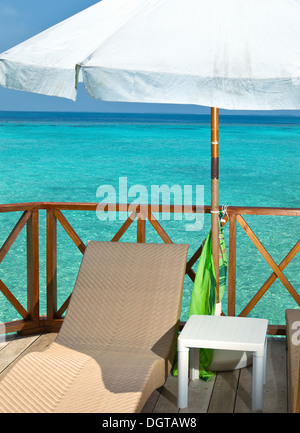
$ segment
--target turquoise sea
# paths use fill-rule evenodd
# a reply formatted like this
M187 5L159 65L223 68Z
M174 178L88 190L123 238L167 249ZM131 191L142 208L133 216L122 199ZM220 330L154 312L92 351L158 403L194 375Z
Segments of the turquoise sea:
M210 116L192 115L61 113L0 112L0 203L44 201L91 202L103 201L95 195L101 185L110 185L118 192L120 176L126 178L128 189L140 184L150 191L151 185L178 185L183 189L186 184L192 188L194 201L196 185L204 186L204 203L210 205ZM220 115L220 180L219 193L221 205L285 207L300 207L299 191L300 143L300 117L230 116ZM244 308L254 294L272 273L271 269L239 225L237 231L237 314ZM245 219L278 265L299 239L299 222L296 217L280 217L246 216ZM26 308L26 231L23 230L0 266L0 278ZM62 304L72 290L82 255L64 231L58 224L58 307ZM85 243L90 239L110 240L124 221L100 221L95 212L77 212L65 211L65 215ZM251 317L264 317L274 324L284 323L284 308L294 308L296 304L278 278L251 313ZM197 249L210 230L209 216L205 216L202 231L186 231L187 221L161 220L161 224L174 242L190 243L189 257ZM40 270L41 314L45 314L45 282L46 278L45 259L45 213L40 214ZM0 213L0 245L4 242L21 214L17 213ZM299 253L283 272L299 293L300 258ZM21 318L0 292L0 322ZM182 313L182 320L187 319L192 283L186 276ZM147 241L161 241L151 226L147 224ZM133 224L122 240L135 241L137 235ZM225 238L228 246L228 226L225 226ZM225 293L223 301L223 311L227 310Z

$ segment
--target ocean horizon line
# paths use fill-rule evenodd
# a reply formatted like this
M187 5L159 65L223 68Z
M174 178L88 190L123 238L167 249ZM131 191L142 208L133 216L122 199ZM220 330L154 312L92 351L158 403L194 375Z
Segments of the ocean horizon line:
M0 121L5 122L24 121L39 122L43 121L50 122L79 122L86 121L90 123L94 123L98 121L115 122L126 122L130 121L139 122L147 122L160 123L164 122L179 123L205 123L209 124L211 119L210 114L199 113L176 113L146 112L123 112L117 111L113 112L77 111L59 111L45 110L41 111L19 110L0 110ZM299 124L300 115L294 114L251 114L238 113L234 114L226 114L222 113L220 116L220 124L246 123L247 124Z

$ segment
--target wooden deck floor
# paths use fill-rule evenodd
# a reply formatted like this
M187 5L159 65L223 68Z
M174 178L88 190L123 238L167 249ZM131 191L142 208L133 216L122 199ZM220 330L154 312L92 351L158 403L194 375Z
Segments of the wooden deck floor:
M251 394L252 366L238 370L217 373L208 383L201 380L190 381L189 390L189 407L179 412L180 413L251 413ZM264 405L263 412L270 413L287 413L287 369L286 342L285 338L268 337L267 382L264 389ZM52 333L41 335L22 337L16 335L7 337L6 341L0 342L0 380L4 377L12 366L25 354L34 351L43 351L53 342L57 334ZM154 392L147 402L143 410L144 413L178 413L176 403L177 397L177 378L170 375L167 380L164 387Z

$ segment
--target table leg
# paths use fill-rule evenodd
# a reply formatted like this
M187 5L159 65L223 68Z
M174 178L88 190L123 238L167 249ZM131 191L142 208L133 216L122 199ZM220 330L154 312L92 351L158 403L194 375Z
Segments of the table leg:
M193 380L199 379L199 349L197 348L190 348L190 379Z
M264 350L263 353L257 352L253 354L253 361L252 384L252 412L262 412L263 400L263 386L265 375L265 361Z
M264 371L263 384L266 384L266 372L267 356L267 338L265 339L264 354Z
M178 407L183 408L187 407L188 403L188 371L189 349L186 347L178 348Z

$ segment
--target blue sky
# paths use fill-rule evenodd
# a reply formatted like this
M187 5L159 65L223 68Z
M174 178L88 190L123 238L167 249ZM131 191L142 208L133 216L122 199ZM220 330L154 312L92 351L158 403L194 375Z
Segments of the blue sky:
M0 0L0 53L27 39L61 21L98 2L98 0L52 0L48 2L37 0ZM153 112L205 114L210 114L210 109L206 107L194 106L187 106L171 104L136 104L107 102L91 99L81 87L79 90L76 103L62 98L51 97L35 94L10 90L0 87L0 110L5 111L60 111L113 112ZM245 114L295 114L300 115L300 111L252 112L246 111ZM231 112L227 110L221 110L225 114L243 114L243 112Z

